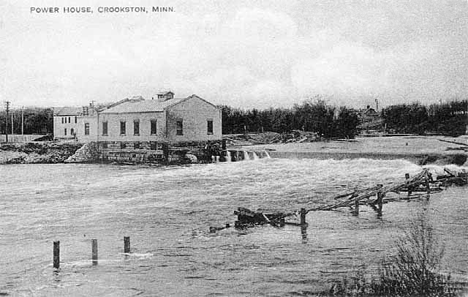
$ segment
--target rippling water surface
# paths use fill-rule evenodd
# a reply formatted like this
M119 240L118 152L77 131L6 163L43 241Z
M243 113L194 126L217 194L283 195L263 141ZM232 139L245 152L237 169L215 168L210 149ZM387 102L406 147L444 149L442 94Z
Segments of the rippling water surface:
M0 255L0 293L16 296L281 296L313 292L328 288L330 283L365 266L372 270L381 257L391 252L391 243L412 218L421 213L436 227L437 234L445 244L444 270L461 275L468 275L468 197L468 188L450 188L444 192L432 195L430 201L394 202L384 205L383 217L379 219L371 209L362 206L359 217L352 216L348 209L330 212L311 212L307 215L308 229L303 231L297 226L274 227L262 226L240 231L230 228L213 234L208 232L210 226L222 226L235 220L233 211L240 206L252 209L291 211L331 202L333 195L355 188L402 181L406 172L414 175L422 168L403 160L384 161L363 159L353 160L315 160L261 159L254 161L160 168L132 166L59 164L55 165L18 165L0 166L0 228L1 232ZM61 242L61 270L55 274L52 268L52 243L55 239ZM92 238L99 239L99 265L90 263ZM131 236L132 255L122 254L124 236Z

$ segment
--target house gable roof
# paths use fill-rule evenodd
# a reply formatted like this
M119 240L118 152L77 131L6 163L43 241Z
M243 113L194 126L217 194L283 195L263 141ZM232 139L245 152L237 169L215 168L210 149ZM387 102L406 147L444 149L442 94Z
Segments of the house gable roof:
M54 116L79 116L82 112L82 107L62 107L56 109L57 111L54 110Z
M176 98L164 101L153 100L133 101L124 102L116 106L110 108L101 112L103 114L135 113L158 112L162 112L168 108L176 105L187 100L195 98L199 99L215 107L216 106L205 100L195 95L190 96L185 98Z

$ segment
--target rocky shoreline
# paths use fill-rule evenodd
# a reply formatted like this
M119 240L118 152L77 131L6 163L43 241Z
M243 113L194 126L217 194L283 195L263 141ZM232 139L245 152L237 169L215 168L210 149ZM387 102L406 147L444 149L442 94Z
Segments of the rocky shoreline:
M467 141L464 137L456 140L431 137L407 136L406 137L372 138L363 138L346 141L322 141L303 143L248 145L248 143L232 143L228 150L234 146L236 150L255 151L268 151L270 156L274 158L305 158L328 159L350 159L361 158L390 160L395 159L405 159L419 165L434 164L442 165L451 164L468 166L468 145L459 146ZM0 145L0 164L23 164L46 163L84 163L97 162L100 156L95 143L84 144L72 142L32 142L28 143L9 143ZM196 160L188 163L198 163Z
M49 142L30 142L28 143L9 143L0 145L0 164L25 164L48 163L63 163L70 157L74 155L77 150L81 148L84 144L68 142L67 143Z

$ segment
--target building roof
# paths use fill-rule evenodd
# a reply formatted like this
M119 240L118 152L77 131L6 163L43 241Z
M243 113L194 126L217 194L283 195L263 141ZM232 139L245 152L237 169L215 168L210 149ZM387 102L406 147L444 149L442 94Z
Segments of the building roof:
M119 113L127 113L150 112L161 112L165 110L169 106L173 105L182 101L187 98L175 98L170 100L165 101L151 100L147 100L135 102L130 101L122 103L118 105L105 110L100 113L106 114Z
M154 100L132 101L124 102L116 106L110 108L101 112L103 114L128 113L133 113L156 112L161 112L168 108L191 98L197 98L209 104L214 106L214 105L199 97L195 95L190 96L185 98L175 98L164 101Z
M157 95L165 95L170 94L174 95L175 94L171 91L165 91L157 93Z
M81 114L82 112L82 107L62 107L56 109L57 111L54 110L54 115L57 116L77 116Z

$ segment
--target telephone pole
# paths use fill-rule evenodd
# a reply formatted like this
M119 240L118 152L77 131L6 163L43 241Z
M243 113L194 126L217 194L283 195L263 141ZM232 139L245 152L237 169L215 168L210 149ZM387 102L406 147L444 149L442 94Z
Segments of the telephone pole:
M5 129L6 143L8 143L8 128L9 112L9 108L10 102L8 101L5 102L6 110L6 116L5 125L6 125Z
M24 105L21 110L21 134L24 135L24 111L23 108L24 110Z

